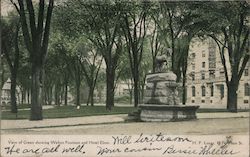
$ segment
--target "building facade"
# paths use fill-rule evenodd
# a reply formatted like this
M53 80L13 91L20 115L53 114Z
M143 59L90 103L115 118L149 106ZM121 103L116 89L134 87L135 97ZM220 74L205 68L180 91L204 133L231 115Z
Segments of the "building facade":
M215 42L211 39L207 39L203 41L199 41L198 39L195 39L190 46L189 56L189 60L187 72L187 104L197 104L205 108L209 107L220 108L225 108L227 103L227 88L225 80L225 72L222 64L220 55L219 50ZM237 92L238 96L238 108L249 108L250 98L250 63L248 62L240 81L239 87ZM229 61L228 56L224 56L226 57L226 64L229 72L230 70ZM229 76L230 79L230 73Z
M5 82L3 86L0 95L1 93L1 105L10 105L11 101L11 80L8 78L6 82ZM21 91L19 86L17 86L16 89L16 98L17 104L20 104L21 100Z

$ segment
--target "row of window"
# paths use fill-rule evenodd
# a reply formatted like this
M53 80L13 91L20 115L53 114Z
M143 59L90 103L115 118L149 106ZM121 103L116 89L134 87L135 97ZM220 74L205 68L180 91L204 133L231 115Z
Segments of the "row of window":
M245 83L244 86L244 95L246 96L250 96L250 85L247 83ZM206 88L203 84L201 87L201 96L204 97L206 96ZM221 100L224 96L224 85L220 85L219 90L220 88L220 94ZM214 95L214 86L212 85L208 88L210 88L210 97L213 97ZM190 87L192 88L192 97L195 97L196 95L196 90L195 86Z
M210 70L209 73L209 79L214 79L215 77L215 70ZM205 72L201 72L201 80L205 80ZM196 80L195 79L195 73L191 73L191 75L190 73L192 81ZM245 69L244 74L246 76L248 76L249 72L248 74L248 69ZM224 77L224 71L220 71L220 77Z
M214 61L209 61L209 68L214 68L212 69L216 68L216 62ZM205 68L206 66L206 62L202 62L202 68ZM192 70L195 70L195 65L193 62L192 66Z
M191 53L191 58L194 59L195 59L196 55L195 53ZM206 53L204 49L202 52L202 57L205 57L206 55Z
M209 73L209 78L212 79L216 78L215 77L215 73L214 72L210 73L212 72ZM205 74L203 71L201 74L201 80L205 80L206 76L205 78ZM193 82L195 79L195 74L193 73L191 73L191 78ZM224 76L223 74L225 73L219 75Z
M202 62L202 68L205 68L206 63L204 62ZM195 64L192 64L192 70L195 70Z
M245 69L244 72L244 76L249 76L249 74L248 69ZM202 68L205 68L206 63L204 62L202 62ZM193 62L192 66L192 70L195 70L195 65ZM221 71L220 74L224 74L224 71ZM214 70L210 70L210 72L213 71L214 73Z
M206 88L203 84L203 86L201 86L201 96L204 97L206 96ZM210 96L213 97L214 95L214 87L212 84L210 87ZM221 98L225 97L224 96L224 85L221 85L220 89L221 93ZM195 97L196 95L196 90L195 86L192 86L192 97Z

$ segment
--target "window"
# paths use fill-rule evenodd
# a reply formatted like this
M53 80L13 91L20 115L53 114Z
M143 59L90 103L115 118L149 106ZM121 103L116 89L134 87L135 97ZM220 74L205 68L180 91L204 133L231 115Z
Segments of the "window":
M202 53L202 57L205 57L205 51L203 49Z
M248 100L244 100L244 104L248 104Z
M202 62L202 68L205 68L205 62Z
M192 70L195 70L195 64L192 64Z
M216 61L215 60L209 59L209 68L216 68Z
M214 86L212 84L210 87L210 93L211 91L210 96L213 97L214 95Z
M248 70L249 69L245 69L244 72L244 76L248 76L249 75Z
M216 57L215 50L214 49L210 49L209 52L208 62L210 62L208 64L209 68L216 68Z
M193 103L195 103L195 100L190 101Z
M193 82L195 79L195 74L193 73L191 73L191 78Z
M195 97L195 88L196 87L192 86L192 97Z
M215 71L214 70L210 70L209 73L209 77L210 79L214 79L215 77Z
M205 75L204 71L201 75L201 79L204 80L205 80Z
M220 71L220 77L224 77L225 75L224 76L224 71Z
M205 100L201 100L201 103L205 103Z
M194 59L196 55L194 54L196 53L192 53L191 56L192 59Z
M250 85L247 83L244 84L244 88L245 92L244 90L245 96L250 96Z
M206 90L204 84L201 88L202 92L202 97L206 96Z

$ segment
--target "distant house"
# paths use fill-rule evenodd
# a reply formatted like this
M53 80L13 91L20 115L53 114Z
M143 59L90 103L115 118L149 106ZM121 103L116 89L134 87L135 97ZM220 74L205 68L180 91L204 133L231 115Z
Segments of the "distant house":
M10 93L11 85L11 81L9 77L5 83L4 83L1 93L1 104L4 105L9 105L11 101L11 91ZM20 87L17 86L16 89L16 93L17 101L18 105L20 103L21 93Z

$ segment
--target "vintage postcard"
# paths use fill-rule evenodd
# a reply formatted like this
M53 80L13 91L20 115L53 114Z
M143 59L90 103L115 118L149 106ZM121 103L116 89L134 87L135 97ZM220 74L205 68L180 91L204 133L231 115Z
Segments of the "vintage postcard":
M1 0L1 43L0 76L1 138L0 157L44 157L79 156L94 157L102 156L109 157L219 157L249 157L250 65L250 1L182 1L150 0Z

